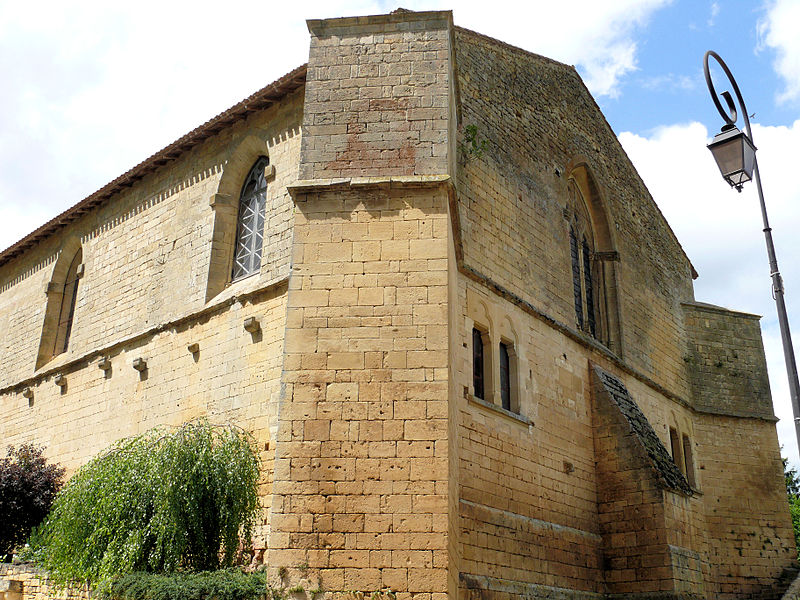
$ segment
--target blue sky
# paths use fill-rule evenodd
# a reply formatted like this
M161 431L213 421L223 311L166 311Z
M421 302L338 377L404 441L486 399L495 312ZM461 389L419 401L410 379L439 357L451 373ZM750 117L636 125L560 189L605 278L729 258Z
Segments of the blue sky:
M696 299L763 315L762 325L780 437L787 455L799 466L780 343L754 186L738 195L723 183L705 146L721 125L703 80L702 57L707 48L717 50L736 76L753 118L754 133L793 329L800 342L800 188L791 176L800 171L794 162L800 142L800 0L543 0L486 2L361 1L335 2L319 0L291 3L231 0L224 5L196 0L141 0L135 5L97 0L78 0L68 3L47 0L38 3L0 2L0 248L6 247L178 137L307 60L309 38L304 19L389 12L400 6L414 10L453 9L455 23L577 67L701 276L695 283ZM726 89L724 79L716 78L719 91Z

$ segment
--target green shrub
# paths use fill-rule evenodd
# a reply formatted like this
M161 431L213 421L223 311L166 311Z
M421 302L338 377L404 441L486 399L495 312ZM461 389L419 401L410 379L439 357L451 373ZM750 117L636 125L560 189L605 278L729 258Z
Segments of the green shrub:
M25 542L33 529L45 518L57 493L61 486L65 470L58 465L48 464L43 455L43 450L31 444L27 444L16 448L9 446L6 458L0 459L0 561L8 561L13 550Z
M239 545L240 534L249 541L258 508L257 486L259 474L258 460L250 437L238 428L213 426L203 420L189 423L175 430L155 429L117 443L87 464L75 474L57 498L47 519L32 537L30 557L60 582L79 581L95 585L135 571L153 572L204 571L232 565Z
M265 572L244 573L236 569L229 569L210 572L191 573L159 574L136 572L114 579L108 588L100 594L106 600L209 600L257 600L267 594L267 577Z

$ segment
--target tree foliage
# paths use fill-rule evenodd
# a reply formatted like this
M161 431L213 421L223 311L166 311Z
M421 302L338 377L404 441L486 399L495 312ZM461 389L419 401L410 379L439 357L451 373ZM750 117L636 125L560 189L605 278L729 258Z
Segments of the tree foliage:
M95 584L135 571L163 573L179 570L202 571L232 565L239 544L240 534L249 541L259 505L257 493L259 465L251 438L242 429L214 426L203 420L189 423L175 430L157 429L120 441L81 468L70 480L55 502L51 514L31 539L32 558L49 571L58 582L79 581Z
M267 577L265 572L261 571L246 573L236 569L228 569L210 572L190 573L156 574L136 572L125 575L113 580L109 588L101 593L102 598L117 600L206 600L212 598L216 600L261 600L267 590Z
M786 488L794 534L799 559L800 557L800 478L795 468L788 465L788 459L782 458Z
M17 448L9 446L6 457L0 460L0 560L4 561L9 560L12 551L26 541L32 530L36 526L45 518L63 481L64 469L57 464L48 464L43 455L43 449L27 443Z

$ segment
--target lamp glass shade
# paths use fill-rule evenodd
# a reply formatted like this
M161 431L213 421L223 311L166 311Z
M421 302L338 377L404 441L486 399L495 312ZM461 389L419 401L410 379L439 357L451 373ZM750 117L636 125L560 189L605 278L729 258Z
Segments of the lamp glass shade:
M716 135L708 147L714 157L724 179L732 186L739 188L744 183L751 180L755 162L755 147L745 133L734 126Z

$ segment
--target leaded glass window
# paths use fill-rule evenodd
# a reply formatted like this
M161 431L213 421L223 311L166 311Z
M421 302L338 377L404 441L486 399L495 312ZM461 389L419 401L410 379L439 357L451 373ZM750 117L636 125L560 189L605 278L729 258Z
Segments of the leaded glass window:
M591 252L586 238L584 236L582 243L583 272L584 278L584 289L586 305L586 312L589 331L593 337L596 337L596 326L594 306L594 297L590 258Z
M593 240L590 218L582 194L573 180L569 186L569 200L566 211L569 221L569 250L571 265L571 275L575 314L578 328L588 333L593 337L597 337L596 297L597 292L593 275Z
M572 277L574 304L579 329L583 329L584 323L583 303L581 281L581 265L577 237L574 229L571 225L569 232L570 253L572 269Z
M266 204L266 194L267 184L264 170L269 163L268 157L260 157L250 171L244 183L240 197L232 280L236 280L254 274L260 270L262 253Z

